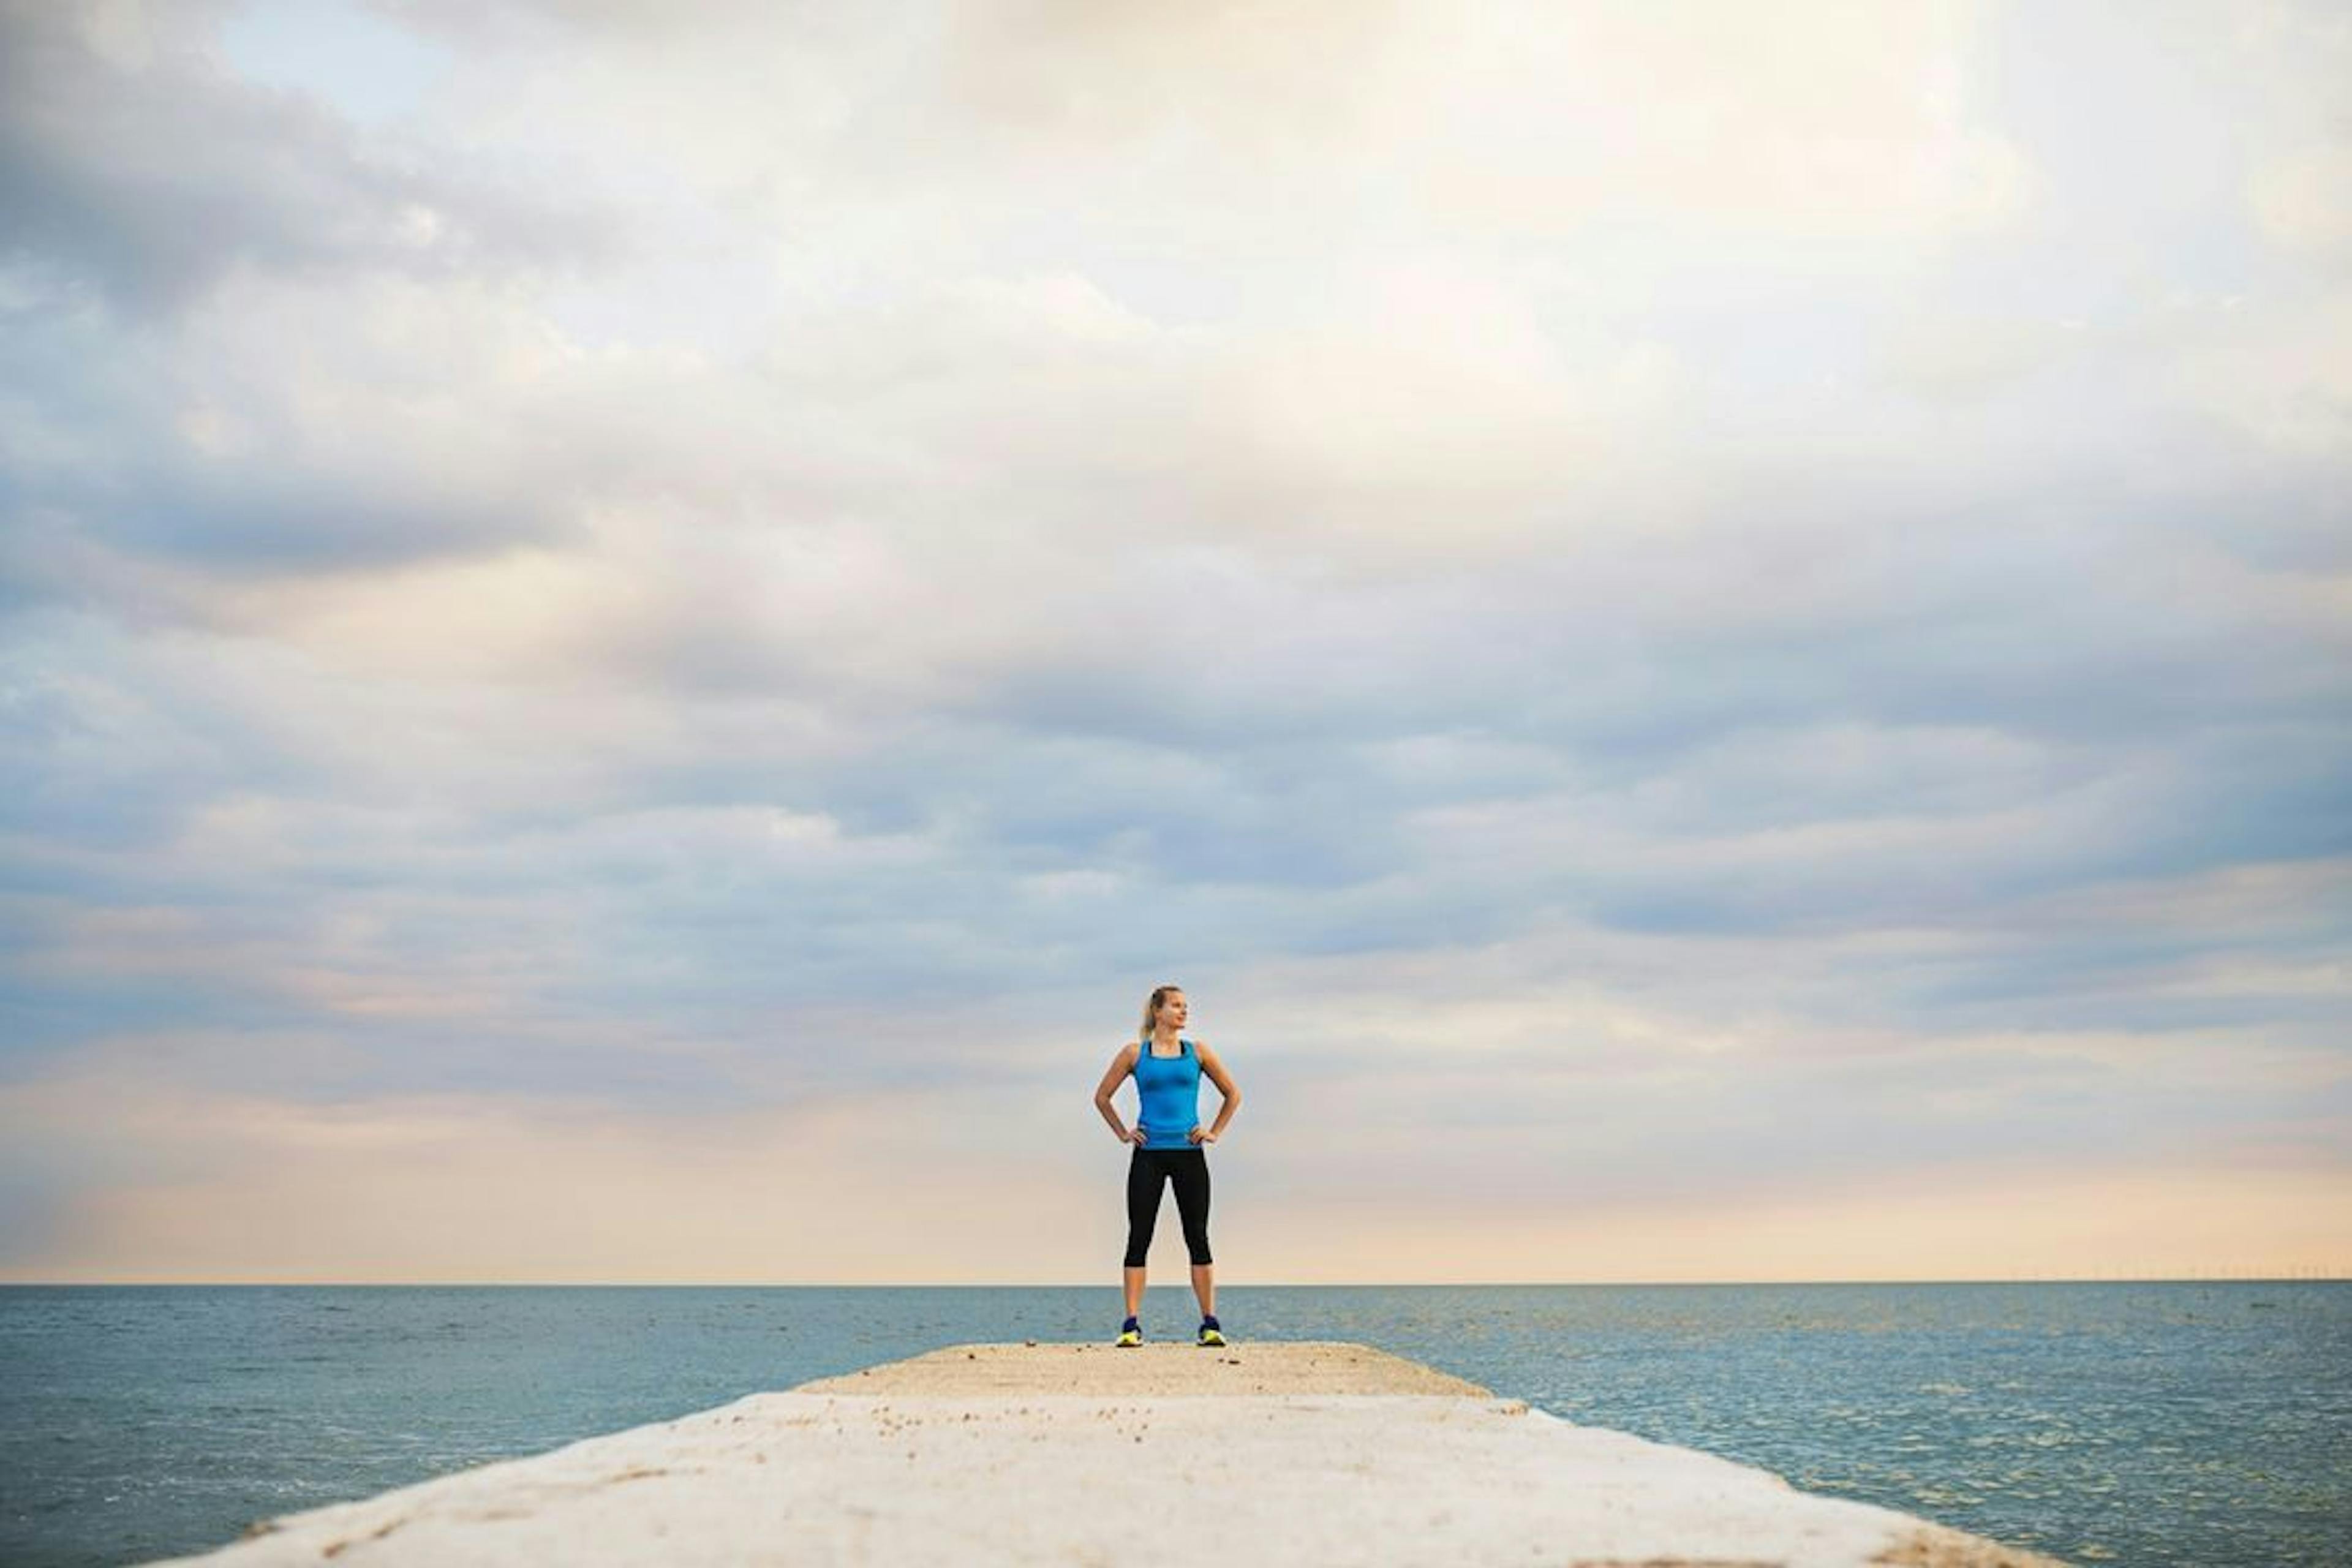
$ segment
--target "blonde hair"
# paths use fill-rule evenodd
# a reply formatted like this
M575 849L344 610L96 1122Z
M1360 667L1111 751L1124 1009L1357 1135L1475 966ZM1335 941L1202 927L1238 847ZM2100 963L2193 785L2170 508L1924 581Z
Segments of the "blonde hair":
M1148 1039L1155 1032L1158 1016L1166 999L1171 994L1181 994L1182 986L1174 984L1162 984L1152 991L1145 1005L1139 1039Z

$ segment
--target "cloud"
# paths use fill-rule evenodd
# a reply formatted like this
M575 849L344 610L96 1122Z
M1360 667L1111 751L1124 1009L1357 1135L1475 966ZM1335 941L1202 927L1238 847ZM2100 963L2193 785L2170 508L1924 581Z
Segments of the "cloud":
M2352 181L2352 145L2336 143L2314 146L2281 156L2253 174L2248 194L2261 226L2275 243L2322 260L2341 256L2352 247L2352 205L2341 194Z
M383 7L441 64L397 110L346 117L320 45L227 12L12 13L5 178L25 198L0 271L0 1077L27 1125L95 1121L116 1079L168 1084L86 1170L64 1141L17 1158L5 1179L42 1268L362 1267L327 1209L261 1194L252 1151L298 1148L388 1215L383 1268L459 1271L376 1144L420 1126L503 1191L554 1142L533 1110L591 1124L597 1162L647 1176L660 1149L709 1138L776 1181L888 1179L821 1138L816 1164L755 1152L853 1102L869 1131L900 1106L1018 1191L1018 1147L1098 1137L1079 1100L1150 984L1192 987L1250 1089L1263 1149L1232 1148L1302 1211L1335 1215L1361 1190L1396 1196L1399 1247L1439 1205L1616 1205L1591 1243L1678 1269L1696 1253L1636 1247L1642 1197L1695 1218L1711 1194L1832 1212L1841 1183L2007 1192L2036 1160L2091 1196L2171 1163L2214 1172L2267 1151L2329 1170L2341 1127L2345 335L2306 164L2335 103L2296 11L2134 42L2086 16L990 7L936 28L912 12ZM282 1216L299 1247L158 1241L195 1192ZM2223 159L2192 133L2179 181L2117 150L2180 148L2168 116L2245 128ZM512 1256L567 1277L637 1267L584 1236ZM137 1150L178 1148L174 1103L222 1130L133 1191ZM1531 1242L1538 1210L1517 1211L1459 1265ZM749 1245L732 1218L648 1270Z
M582 214L544 204L529 191L436 177L413 149L369 148L318 105L289 93L253 89L226 72L206 41L220 7L62 9L33 4L6 8L5 77L0 77L0 189L7 195L0 242L68 294L87 285L134 317L182 308L241 264L286 272L334 272L357 265L446 279L486 266L559 263L595 252L600 228Z

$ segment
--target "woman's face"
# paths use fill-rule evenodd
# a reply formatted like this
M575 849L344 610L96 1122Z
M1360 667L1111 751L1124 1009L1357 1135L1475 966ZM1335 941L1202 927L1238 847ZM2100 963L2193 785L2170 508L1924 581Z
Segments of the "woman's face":
M1175 990L1163 997L1158 1016L1158 1022L1160 1026L1181 1029L1185 1024L1188 1014L1188 1005L1182 993Z

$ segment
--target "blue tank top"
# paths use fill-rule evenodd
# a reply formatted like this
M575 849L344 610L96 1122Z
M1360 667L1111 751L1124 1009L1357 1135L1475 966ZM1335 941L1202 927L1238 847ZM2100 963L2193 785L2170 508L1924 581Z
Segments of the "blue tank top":
M1180 1055L1171 1058L1154 1057L1149 1037L1140 1042L1134 1074L1139 1094L1139 1125L1147 1135L1143 1147L1152 1150L1196 1148L1187 1134L1198 1122L1198 1088L1201 1077L1200 1064L1190 1039L1180 1037Z

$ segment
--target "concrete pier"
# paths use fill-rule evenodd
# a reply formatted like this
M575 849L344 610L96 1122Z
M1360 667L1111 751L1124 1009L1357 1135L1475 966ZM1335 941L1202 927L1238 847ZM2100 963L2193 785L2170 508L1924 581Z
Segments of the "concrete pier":
M2053 1560L1967 1536L1895 1511L1797 1491L1770 1473L1702 1453L1561 1420L1426 1367L1359 1344L1296 1342L1230 1346L967 1345L895 1363L259 1525L245 1541L184 1562L238 1568L293 1565L1055 1563L1118 1565L1297 1563L1579 1565L1582 1568L2048 1568Z

